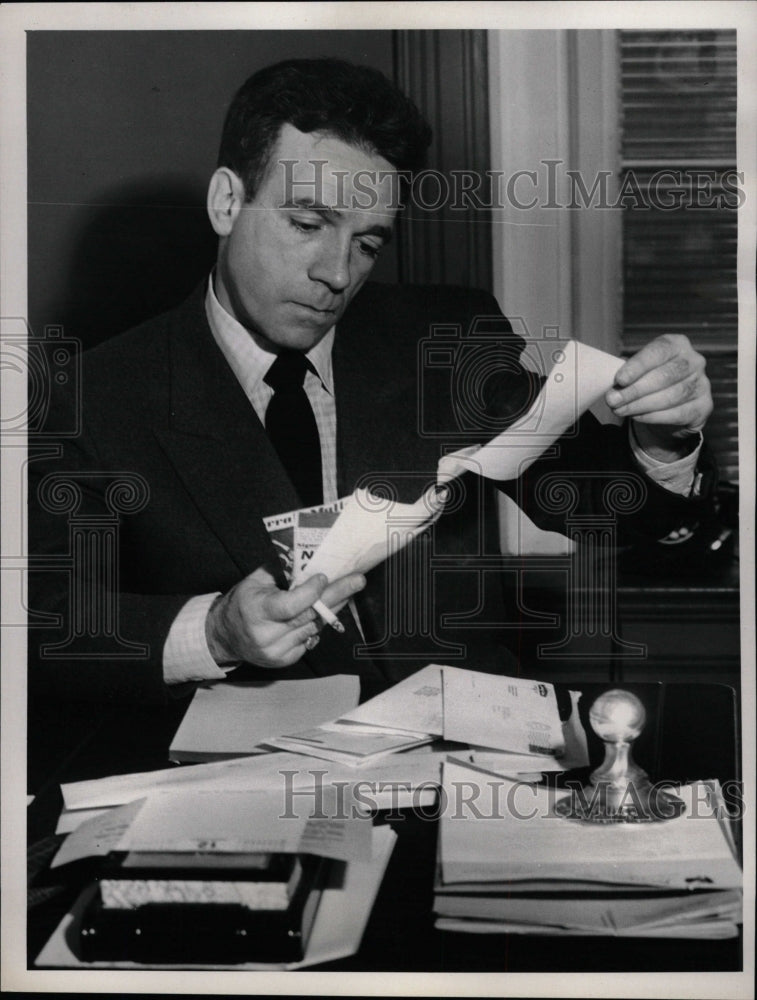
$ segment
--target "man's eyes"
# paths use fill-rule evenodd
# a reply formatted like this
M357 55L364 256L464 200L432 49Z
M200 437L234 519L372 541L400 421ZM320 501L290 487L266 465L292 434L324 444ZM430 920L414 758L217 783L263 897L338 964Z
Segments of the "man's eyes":
M316 231L322 228L323 223L319 220L315 221L299 219L290 217L290 224L296 229L301 232L308 233Z
M311 219L294 217L290 217L290 224L299 232L306 234L310 234L318 231L324 228L325 224L323 220L319 219ZM356 244L360 253L372 259L376 259L380 254L383 244L377 244L360 237L356 237Z
M358 247L360 252L372 259L376 259L380 254L382 247L374 244L359 240L358 241Z

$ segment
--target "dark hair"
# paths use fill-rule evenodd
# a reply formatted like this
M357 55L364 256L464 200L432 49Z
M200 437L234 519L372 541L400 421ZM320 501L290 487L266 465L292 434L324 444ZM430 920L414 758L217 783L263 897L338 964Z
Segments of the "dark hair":
M420 167L432 136L431 129L413 102L400 91L378 70L332 58L287 60L265 68L252 75L235 95L225 120L217 165L231 168L243 181L247 199L253 198L267 168L272 150L283 124L288 123L304 133L319 131L383 157L400 171L411 171Z

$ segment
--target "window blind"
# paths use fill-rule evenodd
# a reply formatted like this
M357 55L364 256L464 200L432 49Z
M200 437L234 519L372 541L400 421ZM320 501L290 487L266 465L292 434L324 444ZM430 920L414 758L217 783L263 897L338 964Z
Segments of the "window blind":
M621 144L624 264L623 347L629 353L656 336L668 332L684 332L707 357L716 406L707 434L718 456L722 478L738 480L736 402L737 368L737 208L742 196L736 171L736 40L735 31L619 31L622 115Z

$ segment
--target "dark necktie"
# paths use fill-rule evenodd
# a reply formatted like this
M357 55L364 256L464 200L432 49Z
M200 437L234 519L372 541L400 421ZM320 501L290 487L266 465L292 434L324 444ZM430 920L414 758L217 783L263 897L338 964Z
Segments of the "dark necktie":
M309 362L301 352L291 350L280 353L263 379L274 391L265 414L265 425L266 431L304 506L315 506L323 503L323 491L320 440L313 410L303 387L305 375L310 367Z

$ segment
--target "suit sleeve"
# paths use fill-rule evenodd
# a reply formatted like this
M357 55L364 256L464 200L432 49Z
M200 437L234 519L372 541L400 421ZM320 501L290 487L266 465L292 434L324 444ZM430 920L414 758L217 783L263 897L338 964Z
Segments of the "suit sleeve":
M644 473L633 455L627 425L602 424L591 412L587 412L517 479L499 483L498 488L512 498L541 529L565 533L567 516L615 516L619 543L627 545L657 540L682 527L693 528L710 511L717 481L717 469L714 457L705 444L700 452L695 473L696 489L693 496L683 496L666 489ZM488 378L483 388L486 414L490 419L489 438L505 429L526 412L536 399L544 381L543 377L528 370L520 363ZM502 315L502 341L508 351L520 350L526 342L513 331L508 320ZM498 312L494 298L487 304L492 316Z
M193 690L186 684L170 689L163 683L162 656L166 636L178 612L192 594L132 594L119 580L121 527L140 508L140 476L108 469L101 461L96 447L85 431L73 437L62 436L35 458L32 450L28 469L28 609L29 621L28 654L30 695L41 697L106 702L160 703ZM46 427L54 430L61 414L71 410L61 398L53 404Z

